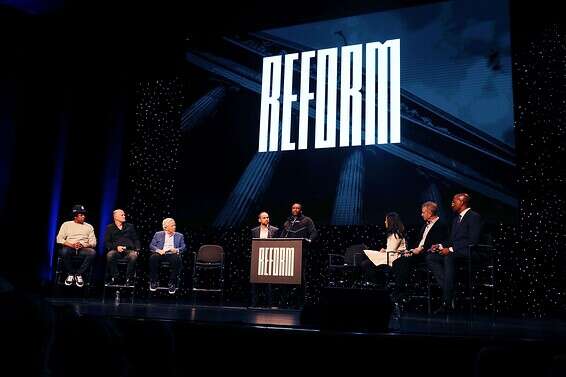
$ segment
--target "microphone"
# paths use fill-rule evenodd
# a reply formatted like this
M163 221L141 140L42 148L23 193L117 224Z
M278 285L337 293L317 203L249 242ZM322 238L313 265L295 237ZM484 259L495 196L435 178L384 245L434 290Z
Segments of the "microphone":
M287 238L288 234L289 234L290 230L294 225L294 224L297 220L297 217L293 216L290 216L288 219L289 225L286 227L285 232L286 230L285 237L282 238Z

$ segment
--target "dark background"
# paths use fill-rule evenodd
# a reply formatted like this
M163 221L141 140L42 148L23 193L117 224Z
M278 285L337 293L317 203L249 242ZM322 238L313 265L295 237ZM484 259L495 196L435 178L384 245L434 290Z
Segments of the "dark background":
M88 220L96 229L109 222L112 207L125 207L136 223L142 223L140 202L146 209L162 208L162 212L153 214L157 219L174 212L174 197L164 197L160 186L134 192L140 183L140 170L131 160L141 129L136 117L136 106L140 101L139 83L180 78L185 71L184 54L187 38L206 35L219 35L240 30L256 30L375 11L392 7L398 2L381 2L379 6L366 1L282 2L266 5L263 1L225 5L219 2L169 6L156 3L131 7L101 2L70 3L52 1L0 6L0 112L0 164L0 201L3 254L0 270L17 286L35 293L49 275L49 251L52 247L52 234L69 215L69 210L74 203L84 204L89 211ZM564 87L565 28L558 18L560 13L550 2L513 2L511 10L516 136L516 144L520 169L517 182L521 205L517 232L510 236L515 242L507 252L516 268L508 273L516 280L519 305L513 309L520 315L539 316L552 314L558 302L550 292L560 291L563 286L558 277L564 274L561 258L565 251L566 232L564 221L566 206L563 195L566 180L561 162L565 158ZM159 227L159 222L140 226L146 239ZM157 175L174 177L176 166L170 166L167 171L157 171ZM159 169L160 164L148 162L146 169ZM168 88L169 93L176 92L181 82ZM402 5L422 3L413 0ZM146 155L157 160L160 155Z

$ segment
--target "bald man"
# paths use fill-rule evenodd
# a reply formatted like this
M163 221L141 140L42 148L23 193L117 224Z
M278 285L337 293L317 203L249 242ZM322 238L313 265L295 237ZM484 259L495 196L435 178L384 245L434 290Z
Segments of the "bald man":
M427 256L427 262L435 278L442 289L443 297L443 301L442 306L438 312L451 312L454 308L454 286L455 268L456 260L469 258L470 254L469 245L478 244L482 225L481 216L470 208L470 196L466 193L460 193L453 196L451 206L452 210L456 215L454 218L449 239L445 244L436 244L431 247L431 252Z
M126 213L121 209L116 209L113 213L113 222L106 227L105 236L105 246L107 253L107 277L110 276L110 284L116 284L118 276L117 259L128 258L126 281L127 285L131 284L136 263L141 247L140 241L136 231L134 225L126 222Z
M274 238L278 236L279 232L279 228L270 225L270 218L268 213L264 211L258 214L258 220L259 226L255 227L251 229L251 234L252 238ZM251 307L257 307L257 296L258 284L251 283ZM263 284L259 286L265 285L267 289L268 305L270 308L272 305L272 289L271 284Z

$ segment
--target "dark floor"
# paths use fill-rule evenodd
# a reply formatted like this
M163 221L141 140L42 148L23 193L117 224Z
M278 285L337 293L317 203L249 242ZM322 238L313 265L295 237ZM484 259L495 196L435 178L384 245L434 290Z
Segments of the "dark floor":
M214 301L198 300L197 304L167 296L149 299L137 298L132 304L125 296L117 303L113 298L103 303L101 299L24 297L15 294L5 296L0 316L0 333L9 350L7 363L0 363L0 367L10 365L21 371L20 375L100 377L157 375L161 377L193 375L197 369L204 367L207 372L238 374L263 374L275 370L294 375L312 370L319 374L336 374L353 375L371 370L392 373L396 376L432 375L436 377L519 376L566 376L566 321L507 318L490 318L486 316L440 318L423 314L406 313L400 318L379 315L382 306L354 307L348 305L325 311L300 310L213 305ZM17 362L22 355L27 359L26 363Z
M71 308L80 317L105 317L178 321L183 321L221 325L283 329L301 331L321 331L319 326L301 324L301 310L269 308L254 308L238 306L194 305L189 301L151 301L121 302L117 304L113 301L104 303L97 299L48 298L48 302L55 306ZM566 321L556 320L542 320L496 317L494 318L488 315L476 315L471 318L466 315L456 315L450 318L405 312L400 318L391 317L387 331L380 331L380 334L401 335L472 337L494 338L521 341L544 340L566 340ZM358 333L362 332L353 328L352 332Z

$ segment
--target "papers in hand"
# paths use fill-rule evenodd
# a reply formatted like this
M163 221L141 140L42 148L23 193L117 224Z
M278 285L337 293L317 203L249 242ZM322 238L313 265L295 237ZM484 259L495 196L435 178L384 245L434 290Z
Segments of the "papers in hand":
M364 250L365 254L375 266L383 265L387 264L391 265L392 262L401 254L397 251L393 251L383 252L376 250Z

